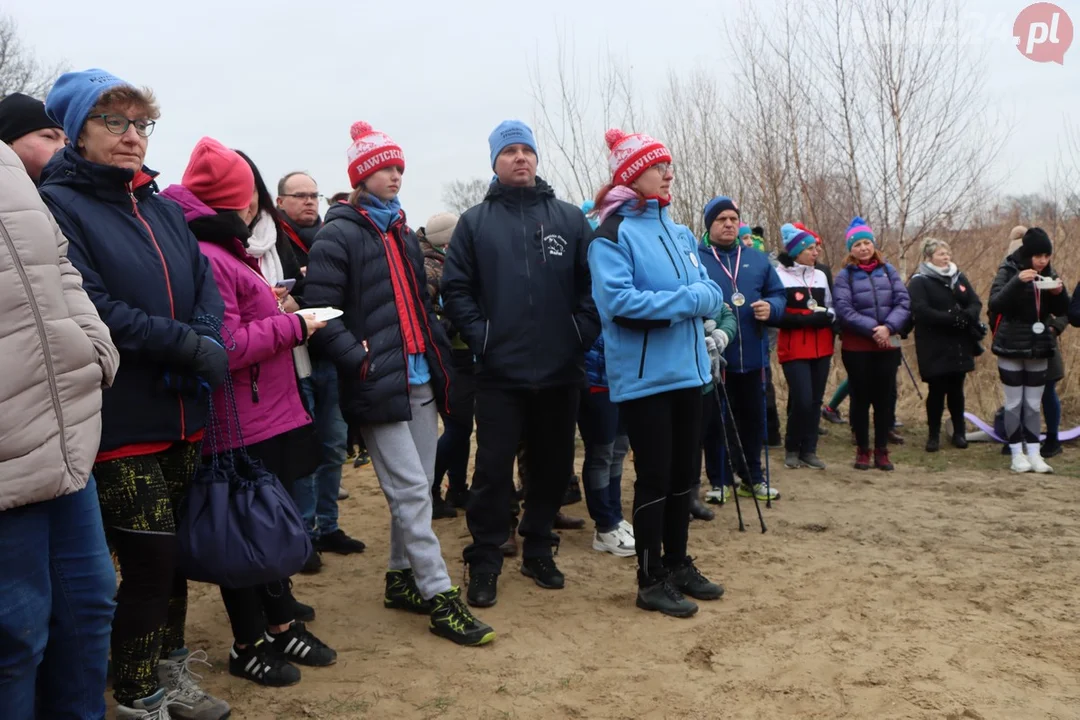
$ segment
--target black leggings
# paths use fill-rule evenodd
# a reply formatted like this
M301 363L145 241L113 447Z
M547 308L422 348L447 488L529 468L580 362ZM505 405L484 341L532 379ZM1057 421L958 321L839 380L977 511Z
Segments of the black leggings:
M199 463L199 443L180 442L157 454L124 458L97 463L94 470L106 533L119 560L121 580L117 593L111 640L115 700L129 707L135 700L151 696L159 687L156 668L159 659L183 647L187 605L187 580L175 571L176 514Z
M650 585L664 576L664 568L680 564L686 558L692 484L701 476L701 454L702 393L700 387L662 393L624 402L619 406L633 450L636 475L633 509L633 522L639 569L639 585Z
M953 373L932 378L927 380L928 390L926 401L926 409L929 431L932 436L940 433L942 418L947 398L949 411L954 425L954 432L963 433L965 425L964 416L965 406L964 387L966 373Z
M883 450L888 448L889 434L895 421L896 387L897 373L901 362L900 349L880 351L858 351L842 350L842 358L848 375L851 398L849 421L855 433L858 448L866 450L870 449L870 407L874 409L874 448Z
M781 365L787 381L789 393L787 413L787 430L785 444L785 451L803 455L816 454L819 436L818 432L821 406L829 371L831 356L809 360L792 360Z

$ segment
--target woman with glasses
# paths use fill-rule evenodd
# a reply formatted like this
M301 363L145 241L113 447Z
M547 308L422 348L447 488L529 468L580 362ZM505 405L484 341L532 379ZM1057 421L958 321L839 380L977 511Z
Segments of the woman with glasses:
M229 706L199 689L186 665L191 658L183 642L188 597L185 578L174 571L176 514L200 460L200 447L210 391L224 382L229 364L218 333L224 308L211 271L177 204L157 196L156 174L142 165L159 110L151 91L135 87L100 69L62 74L46 98L46 110L72 140L42 171L41 193L70 243L69 256L120 353L120 366L112 388L103 396L101 441L93 468L106 532L119 559L121 576L111 640L117 718L217 720L229 714Z
M695 239L687 227L675 223L667 216L673 172L669 149L650 136L611 129L606 134L612 180L596 196L595 207L601 221L587 252L594 296L602 324L609 395L624 420L633 452L636 475L633 505L634 546L638 560L637 607L675 617L690 617L699 607L685 596L707 601L719 599L724 590L701 575L687 551L692 488L701 471L702 390L719 377L719 352L713 332L706 333L703 321L720 315L723 292L707 275L698 258Z

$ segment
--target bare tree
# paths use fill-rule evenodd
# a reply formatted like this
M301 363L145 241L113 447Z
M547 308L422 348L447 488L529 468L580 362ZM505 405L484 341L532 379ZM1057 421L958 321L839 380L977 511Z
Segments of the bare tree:
M537 133L542 165L549 181L569 200L579 202L594 195L610 178L604 134L609 127L619 126L628 132L635 129L642 114L637 104L629 69L610 56L601 55L595 65L585 66L579 63L574 43L558 31L556 42L556 57L553 64L544 62L536 54L530 67L530 87L535 106L535 129Z
M472 179L470 180L457 180L444 184L442 194L442 199L448 210L460 215L466 210L480 203L484 198L488 190L489 183L480 179Z
M43 99L62 70L62 64L48 66L42 63L31 50L24 45L19 36L17 25L13 18L7 15L0 15L0 97L5 97L12 93L19 92Z

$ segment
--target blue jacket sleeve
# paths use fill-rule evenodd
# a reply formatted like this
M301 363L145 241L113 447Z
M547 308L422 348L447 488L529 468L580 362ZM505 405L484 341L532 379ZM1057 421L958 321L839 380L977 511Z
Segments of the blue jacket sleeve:
M124 302L111 297L89 251L84 237L79 227L64 210L44 196L58 224L69 241L68 258L82 276L84 290L97 309L99 316L109 329L113 343L120 351L136 353L166 365L185 367L194 359L197 337L192 327L173 318L151 315ZM223 303L211 277L209 283L218 307L217 318L223 316ZM203 257L203 272L210 272L208 264ZM197 254L197 243L193 240Z
M471 218L467 216L461 219L455 228L445 260L440 288L443 302L444 313L459 333L462 339L477 356L483 355L487 329L487 320L480 302L480 292L473 232L470 226Z
M649 291L636 288L633 282L633 263L625 243L615 242L598 235L589 245L588 262L591 273L593 297L601 316L611 318L618 324L633 327L664 327L688 318L716 316L722 300L720 289L712 282L699 282L672 290Z
M768 263L765 278L763 285L762 297L770 306L770 316L766 324L775 324L784 316L786 309L787 293L782 281L772 265Z
M330 306L340 308L345 306L349 275L348 260L343 243L345 239L339 238L334 228L327 226L320 233L319 242L313 244L309 255L304 300L308 307ZM357 338L346 326L342 317L329 320L326 327L310 337L309 344L329 359L345 374L353 375L359 371L367 355L362 342L363 338Z
M876 324L873 320L858 312L853 305L852 286L853 282L849 268L844 268L834 277L834 305L837 317L842 328L869 337L873 336L873 331Z

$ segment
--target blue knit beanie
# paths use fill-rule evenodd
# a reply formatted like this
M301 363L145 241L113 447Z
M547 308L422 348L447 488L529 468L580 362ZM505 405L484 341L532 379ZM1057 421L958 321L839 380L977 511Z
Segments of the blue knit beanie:
M47 115L61 125L72 144L77 144L78 138L90 112L102 94L114 87L129 84L104 70L94 68L83 71L65 73L59 77L46 97L45 106Z
M705 228L707 232L719 214L726 210L734 210L738 215L739 211L737 204L730 198L726 196L718 196L713 199L705 206L704 213Z
M529 147L538 155L537 146L533 132L529 126L518 120L507 120L499 124L492 132L489 137L490 159L492 168L494 169L496 158L506 147L516 144L523 144Z
M788 222L781 227L781 232L782 242L786 253L793 259L807 249L816 245L816 238L808 232L800 230Z

